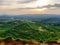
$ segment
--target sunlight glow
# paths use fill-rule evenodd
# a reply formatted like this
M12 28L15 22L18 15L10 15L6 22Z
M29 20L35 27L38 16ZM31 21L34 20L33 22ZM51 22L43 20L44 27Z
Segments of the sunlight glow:
M49 0L37 0L36 2L36 6L40 6L38 7L44 6L49 4Z
M44 9L34 9L38 11L44 11L48 9L46 8L42 8Z

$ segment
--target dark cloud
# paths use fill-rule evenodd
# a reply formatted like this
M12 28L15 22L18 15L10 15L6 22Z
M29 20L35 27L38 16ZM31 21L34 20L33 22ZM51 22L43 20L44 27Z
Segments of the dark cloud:
M60 8L60 4L56 4L52 5L48 5L40 7L36 7L30 8L32 7L27 8L29 7L25 8L18 8L21 9L37 9L48 8L55 7Z
M18 0L17 3L21 4L22 3L29 3L34 1L38 1L36 0L20 0L22 1Z
M56 7L60 7L60 4L55 4L53 5L48 5L41 7L36 7L39 8L47 8Z
M25 3L30 3L30 2L33 2L38 0L16 0L14 1L14 0L0 0L0 5L9 5L9 3L11 4L11 2L16 3L16 4L25 4ZM10 2L8 3L8 2ZM5 4L6 3L6 4Z

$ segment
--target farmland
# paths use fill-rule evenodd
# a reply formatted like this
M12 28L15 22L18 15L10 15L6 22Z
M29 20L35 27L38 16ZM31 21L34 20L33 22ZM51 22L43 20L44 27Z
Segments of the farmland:
M45 42L52 41L56 41L60 39L60 26L56 25L48 24L41 23L31 22L18 20L14 20L16 21L10 21L4 22L0 22L0 39L4 39L8 37L11 37L14 41L15 39L28 40L32 40L40 42Z

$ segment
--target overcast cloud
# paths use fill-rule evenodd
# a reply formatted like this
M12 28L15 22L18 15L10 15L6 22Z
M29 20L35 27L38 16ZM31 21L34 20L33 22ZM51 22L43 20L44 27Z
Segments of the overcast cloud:
M22 10L27 11L27 9L39 9L46 8L50 10L51 12L50 8L51 10L52 7L56 7L57 13L59 9L60 12L60 0L49 0L48 4L49 3L48 5L41 6L37 6L36 8L35 4L37 3L34 3L38 0L0 0L0 12L2 12L3 14L3 10L5 14L5 11L8 10L7 12L10 11L11 13L13 9L14 11L13 12L16 11L16 13L18 9L19 11L20 9L19 14L21 11ZM54 9L56 8L52 8ZM7 9L5 10L3 9ZM10 10L10 8L11 8L11 9ZM58 8L58 9L57 10L57 8Z
M7 5L12 4L10 5L15 4L23 4L33 2L38 0L0 0L0 5ZM60 3L60 0L49 0L50 5L51 4Z

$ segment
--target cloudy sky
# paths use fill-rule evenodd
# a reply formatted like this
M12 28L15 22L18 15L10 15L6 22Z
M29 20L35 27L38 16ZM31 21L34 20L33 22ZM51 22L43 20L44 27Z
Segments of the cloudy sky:
M60 0L0 0L0 14L60 14Z

